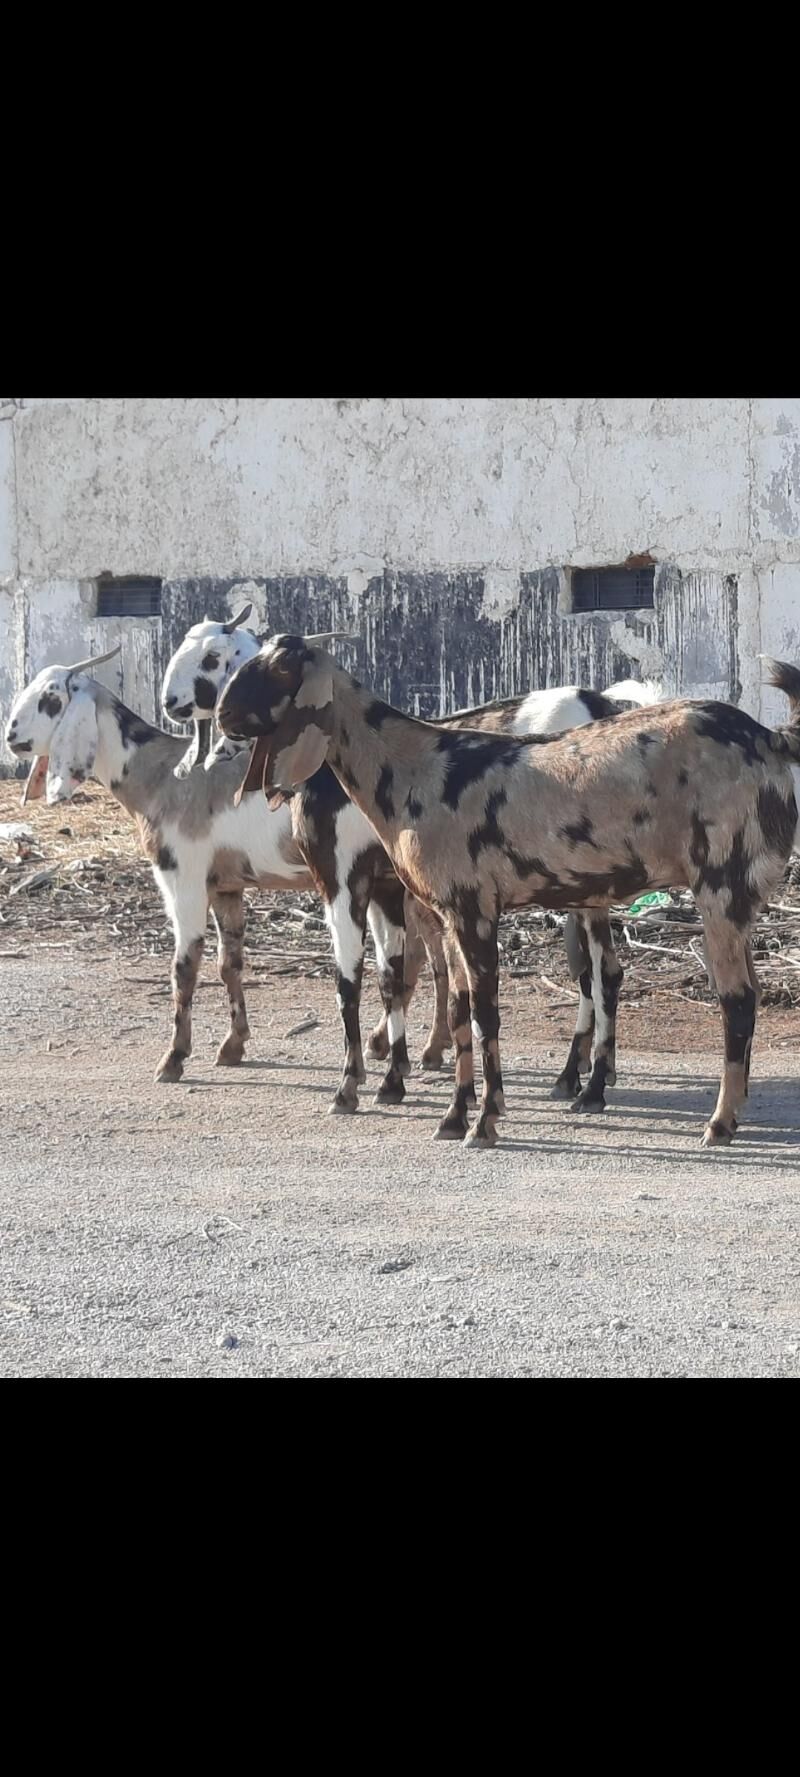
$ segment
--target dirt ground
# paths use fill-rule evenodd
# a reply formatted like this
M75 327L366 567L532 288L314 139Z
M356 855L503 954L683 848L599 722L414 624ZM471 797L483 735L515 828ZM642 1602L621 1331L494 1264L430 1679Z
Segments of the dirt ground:
M557 925L509 925L501 983L502 1041L508 1112L497 1151L477 1155L430 1139L449 1096L450 1074L412 1076L404 1106L385 1110L371 1102L382 1071L374 1062L355 1118L327 1118L342 1055L327 937L311 898L254 896L245 984L252 1036L243 1068L217 1071L211 1063L228 1021L210 939L195 1008L194 1054L180 1086L155 1087L152 1076L169 1031L169 932L125 814L93 788L79 804L20 809L20 784L1 784L0 821L27 821L35 840L0 844L0 969L4 1014L0 1036L0 1374L41 1376L525 1376L800 1375L800 1013L794 1005L768 1004L758 1019L749 1110L733 1149L705 1154L697 1144L720 1075L719 1011L667 931L650 957L620 950L627 977L620 1013L620 1077L604 1117L576 1118L548 1096L571 1035L574 1002ZM424 977L409 1018L412 1059L422 1050L430 993ZM365 979L365 1029L378 1017L379 999L371 973ZM51 869L39 886L16 885Z

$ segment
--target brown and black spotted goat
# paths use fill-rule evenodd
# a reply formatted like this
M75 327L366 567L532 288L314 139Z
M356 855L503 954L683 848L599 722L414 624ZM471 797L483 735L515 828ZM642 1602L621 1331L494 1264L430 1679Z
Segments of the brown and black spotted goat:
M454 1097L437 1135L492 1147L504 1105L499 1050L497 929L502 910L526 905L597 910L590 923L593 972L602 989L594 1068L600 1074L613 1063L618 971L610 944L607 914L612 903L647 889L686 885L693 891L703 919L706 950L724 1013L725 1063L717 1104L703 1137L704 1146L731 1142L747 1087L757 994L746 942L755 914L779 880L794 843L798 814L792 773L800 761L800 669L771 662L771 682L791 699L791 723L772 732L735 707L713 702L683 700L625 713L552 739L504 737L436 728L394 711L341 669L329 654L298 637L278 636L232 677L220 701L216 718L223 733L253 742L246 788L262 783L268 800L291 791L327 762L377 832L401 880L443 920L450 978L449 1017L457 1052ZM469 1131L466 1110L473 1090L469 1013L483 1052L483 1095L477 1124Z
M365 1079L360 1033L360 998L367 923L372 927L385 1017L368 1040L371 1054L382 1059L391 1053L390 1068L377 1096L382 1103L399 1103L404 1096L403 1075L410 1071L406 1043L406 1012L426 952L434 978L434 1018L421 1059L423 1067L438 1068L452 1041L447 1021L448 981L441 927L435 914L403 889L375 832L326 765L291 798L291 831L321 895L333 943L337 972L337 992L346 1034L344 1073L332 1109L356 1110L358 1085ZM194 719L197 730L209 729L215 706L231 676L261 649L257 639L244 626L252 610L250 603L226 622L207 619L191 628L167 665L162 690L163 709L172 720ZM661 696L657 684L624 681L602 693L573 686L542 689L435 719L435 726L509 734L551 734L611 716L623 705L650 705ZM586 916L569 914L565 923L565 942L571 970L580 990L576 1029L565 1066L554 1086L554 1096L571 1098L576 1111L604 1109L604 1085L614 1085L614 1069L593 1073L582 1091L580 1073L590 1071L594 1015L590 940ZM175 771L184 776L208 754L208 738L197 740ZM206 768L237 751L237 742L219 743ZM261 819L273 821L278 817L266 809L260 796ZM319 636L306 642L324 643L327 638ZM617 966L609 953L607 969Z

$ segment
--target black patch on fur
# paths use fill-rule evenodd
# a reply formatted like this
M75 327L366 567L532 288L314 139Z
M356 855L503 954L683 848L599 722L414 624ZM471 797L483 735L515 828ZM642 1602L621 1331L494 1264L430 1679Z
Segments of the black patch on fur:
M32 741L27 741L25 742L14 742L14 751L18 754L31 752L32 748Z
M371 899L381 910L387 919L397 928L404 929L405 925L404 900L405 894L404 886L393 873L389 874L388 871L376 873L372 888Z
M720 893L725 887L729 890L730 902L727 915L740 930L751 923L760 902L759 892L748 880L748 870L751 860L745 848L741 831L735 834L730 853L722 864L712 866L709 861L709 843L707 825L697 814L693 814L690 856L698 871L697 881L691 885L695 893L701 888L707 888L714 893Z
M505 839L497 820L497 810L507 803L507 794L504 788L490 793L486 803L484 824L475 828L468 835L467 845L473 863L477 862L479 854L484 848L491 846L503 848L505 844Z
M579 907L590 901L622 901L646 888L649 880L647 870L642 860L628 842L629 863L613 865L607 872L596 872L569 870L560 879L537 858L523 859L509 847L506 852L519 875L538 873L545 877L545 886L532 892L530 896L531 903L555 909L566 909Z
M126 750L131 746L139 747L157 738L161 738L161 731L152 726L136 715L117 699L112 700L113 713L121 736L123 746Z
M678 774L677 782L679 786L684 787L688 784L688 773L683 769L681 769Z
M63 705L62 699L59 695L49 692L45 692L39 700L37 708L39 713L45 713L52 718L58 716L61 712Z
M646 809L642 809L635 812L632 818L634 825L639 826L646 824L652 820L652 815L650 811Z
M797 809L793 796L788 803L772 785L766 785L758 792L757 805L758 818L768 849L775 852L782 858L787 858L792 847L797 819Z
M72 769L71 774L74 781L78 783L81 783L85 781L86 775L84 769L76 766Z
M210 672L216 670L219 665L219 655L211 650L202 658L201 667L203 672Z
M619 706L601 694L593 690L581 688L577 693L578 697L589 713L592 720L613 719L619 712Z
M350 735L348 729L343 722L340 729L342 744L347 748L350 744Z
M393 820L395 815L395 807L391 792L394 779L394 771L390 765L384 764L381 769L375 791L375 801L380 811L388 822Z
M754 1030L756 1000L754 990L749 985L742 988L741 992L719 995L723 1015L726 1061L733 1063L744 1063Z
M644 754L648 748L656 744L656 737L646 731L640 731L636 736L636 744Z
M732 706L713 702L696 704L694 711L696 732L705 738L709 738L726 747L734 745L740 748L748 764L756 764L761 757L756 744L759 739L769 747L769 731L744 712Z
M588 814L583 814L577 823L565 825L561 830L561 836L569 839L572 844L584 843L590 845L593 849L598 849L592 837L593 825Z
M408 794L405 804L405 807L412 821L418 820L423 813L423 805L414 794L412 789Z
M326 763L289 799L293 804L293 834L323 899L331 903L342 885L338 881L336 869L336 814L350 803L345 791Z
M388 705L380 700L375 699L368 707L364 715L364 721L368 727L379 731L388 719L396 720L404 723L413 722L414 719ZM358 681L351 678L352 685L358 685Z
M489 770L498 765L512 765L519 756L519 742L498 737L472 737L460 731L453 734L442 731L437 742L437 750L448 757L442 794L444 802L452 809L457 809L461 796L470 785L479 781Z
M163 845L158 849L157 860L157 865L162 871L175 870L178 866L176 856L169 846ZM216 881L216 877L212 880ZM213 879L209 878L209 882Z
M212 710L216 701L217 692L209 680L201 676L197 676L194 681L194 701L196 706L202 709Z
M593 937L602 947L603 953L600 967L603 1008L608 1018L613 1021L616 1016L618 1000L623 978L623 971L615 956L610 926L607 919L592 919L591 926Z
M608 1073L608 1062L605 1054L601 1053L596 1055L589 1082L582 1092L581 1097L582 1102L600 1103L604 1102L606 1081Z

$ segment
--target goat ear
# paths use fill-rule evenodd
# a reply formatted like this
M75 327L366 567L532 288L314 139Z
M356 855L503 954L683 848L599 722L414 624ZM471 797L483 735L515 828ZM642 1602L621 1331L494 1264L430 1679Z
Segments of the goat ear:
M48 806L68 799L90 774L94 766L97 748L97 723L94 699L88 690L75 690L72 695L65 711L55 729L50 749L46 799Z
M259 735L253 743L245 778L234 794L234 804L238 806L244 794L263 788L270 743L269 737Z
M49 762L47 754L34 757L28 777L25 784L21 800L23 807L30 801L43 798Z
M269 744L269 760L264 779L265 794L269 797L272 792L290 792L313 776L325 761L333 726L333 679L326 662L322 661L317 665L310 665L294 698L290 701Z

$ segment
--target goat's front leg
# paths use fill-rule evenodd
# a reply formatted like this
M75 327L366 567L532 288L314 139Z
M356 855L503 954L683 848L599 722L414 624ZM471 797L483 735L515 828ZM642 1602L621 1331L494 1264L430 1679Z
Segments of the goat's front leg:
M478 1148L491 1148L497 1143L496 1124L505 1113L505 1107L499 1047L498 919L479 918L475 923L464 921L459 932L459 939L468 974L473 1033L481 1042L483 1077L483 1088L478 1120L466 1137L467 1145Z
M587 1083L569 1108L577 1112L601 1112L605 1110L605 1087L614 1085L616 1080L615 1053L616 1013L623 972L615 951L609 923L606 916L586 914L583 921L592 966L592 993L595 1017L595 1041L592 1071Z
M444 1118L438 1127L434 1139L439 1140L463 1140L468 1132L468 1105L475 1100L469 984L464 957L453 930L445 923L443 941L449 979L448 1017L449 1027L456 1052L453 1098Z
M242 891L225 891L213 890L211 894L211 906L218 937L218 970L220 978L227 990L230 1004L231 1030L216 1054L215 1064L219 1066L236 1066L242 1061L245 1042L250 1036L242 985L243 955L242 949L245 917L244 897Z
M337 1002L343 1023L345 1042L345 1059L342 1080L330 1108L330 1113L354 1113L358 1108L358 1086L366 1080L361 1040L359 1011L364 961L367 898L366 885L361 890L357 884L352 893L346 888L330 902L325 901L325 916L332 938L336 967Z
M406 915L407 931L410 937L412 930L412 921L426 952L434 983L434 1015L427 1042L421 1056L420 1066L425 1070L434 1071L441 1069L444 1050L452 1047L453 1040L448 1021L448 973L441 919L433 910L408 894L406 900ZM408 982L408 966L406 972Z
M367 916L375 946L379 984L384 1007L390 1052L390 1065L376 1095L375 1103L400 1104L405 1096L404 1078L411 1072L407 1049L404 1006L406 987L404 970L406 934L403 903L405 891L402 884L396 879L392 882L377 884L369 905Z
M588 916L569 914L565 931L565 944L571 972L578 980L580 995L577 1019L567 1061L553 1088L552 1097L575 1099L581 1091L580 1074L590 1070L592 1041L595 1025L595 1014L592 996L592 966L585 921Z
M205 882L200 889L194 883L186 889L179 880L169 898L175 941L172 975L174 1007L174 1026L172 1040L156 1071L155 1080L161 1083L177 1082L182 1077L184 1061L191 1055L192 1039L192 999L203 951L207 912L207 893ZM166 900L168 892L163 880L159 883Z

